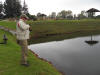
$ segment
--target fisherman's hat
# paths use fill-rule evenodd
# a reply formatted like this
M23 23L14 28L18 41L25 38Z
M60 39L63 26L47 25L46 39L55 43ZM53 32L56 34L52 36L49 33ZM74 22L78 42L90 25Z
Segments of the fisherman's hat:
M24 18L29 19L27 15L23 14L20 16L20 18Z

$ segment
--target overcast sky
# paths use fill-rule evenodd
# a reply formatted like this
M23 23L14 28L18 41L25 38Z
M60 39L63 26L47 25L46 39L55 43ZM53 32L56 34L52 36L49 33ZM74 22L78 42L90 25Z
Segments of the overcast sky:
M35 15L39 12L49 15L51 12L57 12L57 13L61 11L62 10L72 10L75 15L76 12L76 14L80 13L81 10L88 10L90 8L96 8L100 10L100 0L26 0L27 6L28 4L29 11L31 14L35 14ZM24 0L21 0L21 2L22 4ZM0 0L0 1L4 1L5 0Z

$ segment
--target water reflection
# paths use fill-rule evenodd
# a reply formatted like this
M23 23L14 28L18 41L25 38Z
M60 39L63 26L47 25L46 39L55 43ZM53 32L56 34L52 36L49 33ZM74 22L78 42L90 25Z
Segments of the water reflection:
M73 39L60 41L56 42L57 41L52 42L37 44L30 45L29 48L30 49L32 50L39 55L39 56L52 62L55 67L62 71L67 75L100 75L100 43L96 44L95 45L91 47L92 46L86 45L88 44L83 42L86 40L89 40L89 37L83 37L79 38L75 38ZM94 38L92 39L100 41L100 36L94 36Z
M93 36L91 34L91 40L85 41L85 43L90 44L88 45L92 46L96 44L100 42L96 40L93 40Z

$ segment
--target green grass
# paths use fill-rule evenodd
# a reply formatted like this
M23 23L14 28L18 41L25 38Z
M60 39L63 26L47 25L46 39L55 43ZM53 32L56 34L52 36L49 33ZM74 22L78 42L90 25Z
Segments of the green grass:
M28 22L32 27L33 30L31 34L33 40L36 36L36 38L41 37L46 37L46 35L53 35L54 33L54 35L58 34L62 34L76 32L78 31L83 33L84 36L84 32L86 34L90 34L90 32L99 32L100 34L100 20L94 20L96 19L92 20L64 20L50 21L39 21L31 22L33 21ZM81 35L73 34L74 35L80 36ZM65 35L70 36L68 34Z
M11 29L16 29L16 22L10 21L0 21L0 25Z
M71 38L80 36L94 34L92 35L99 34L100 34L100 19L87 19L83 20L56 20L40 21L28 21L27 23L31 25L32 29L31 36L31 40L34 40L35 43L35 41L40 42L45 40L44 38L48 39L47 40L47 41L51 39L52 38L52 40L57 40L55 39L57 38L58 40L58 36L57 35L61 34L62 36L62 34L66 34L67 37L65 37L66 39L70 37ZM2 21L1 20L0 25L6 26L4 27L8 27L14 29L16 28L16 23L14 22L8 22L8 23L4 21ZM56 38L53 39L51 36L54 35L56 35L53 37L57 37ZM73 35L67 34L65 33L70 33ZM65 35L62 37L64 38ZM49 36L47 36L48 34Z
M43 21L30 21L26 22L28 23L32 26L33 32L33 33L38 32L45 32L50 34L51 33L61 33L69 31L80 30L88 30L89 28L89 30L97 28L100 26L100 20L98 19L91 19L89 20L57 20ZM0 25L13 29L16 29L16 22L10 21L0 21Z
M70 20L72 21L64 20L59 20L57 21L42 21L30 22L28 23L32 26L33 32L31 33L45 34L49 34L62 33L69 32L78 31L82 30L81 31L93 30L97 30L98 29L99 31L100 27L100 20Z
M32 43L38 43L43 42L50 41L54 40L53 41L57 40L55 41L62 40L68 38L72 38L82 36L95 35L100 34L100 20L92 19L93 20L89 19L91 20L62 20L52 21L54 20L48 21L30 21L26 22L29 23L32 27L31 38ZM9 41L8 39L8 44L6 45L0 45L0 75L60 75L56 70L55 68L51 67L51 65L46 62L45 62L41 60L40 60L34 56L30 51L29 54L28 59L30 62L31 66L27 68L28 67L24 67L18 64L20 64L21 53L20 55L21 51L20 46L16 44L16 42L15 37L8 33L0 30L0 42L2 41L2 37L5 32L7 34ZM14 22L4 21L0 21L0 25L1 25L8 28L12 29L16 29L16 23ZM62 34L64 35L47 36L45 35L50 35L52 34ZM74 32L76 33L66 34L64 33L68 33L70 32ZM78 31L80 32L75 32Z
M48 63L39 59L29 51L28 61L30 62L30 66L29 67L25 67L20 65L21 51L21 49L19 45L17 44L16 43L15 37L8 33L9 32L5 32L1 30L0 31L0 42L2 42L2 38L3 34L6 34L9 40L8 41L7 45L0 45L0 75L62 75L58 72L57 71L57 70Z

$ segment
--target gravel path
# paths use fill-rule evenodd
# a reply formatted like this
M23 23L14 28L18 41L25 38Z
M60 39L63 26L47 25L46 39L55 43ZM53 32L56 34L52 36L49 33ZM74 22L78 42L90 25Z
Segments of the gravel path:
M5 31L9 32L13 35L16 35L16 31L14 30L12 30L2 26L0 26L0 30L1 29Z

